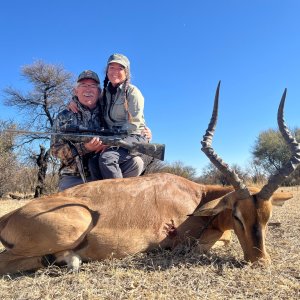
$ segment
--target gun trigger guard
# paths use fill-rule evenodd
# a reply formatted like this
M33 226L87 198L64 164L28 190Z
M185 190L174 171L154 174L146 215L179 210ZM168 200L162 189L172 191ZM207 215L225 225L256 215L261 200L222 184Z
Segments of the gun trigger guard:
M115 150L115 151L119 150L120 147L118 146L112 146L107 149Z

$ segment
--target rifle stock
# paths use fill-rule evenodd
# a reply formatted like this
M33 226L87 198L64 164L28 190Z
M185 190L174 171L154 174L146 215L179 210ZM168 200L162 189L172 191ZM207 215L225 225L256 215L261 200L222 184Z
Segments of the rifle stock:
M121 147L128 150L130 154L135 155L140 154L144 154L163 161L165 152L165 144L145 143L134 143L130 144L123 140L127 135L123 134L118 135L116 134L111 136L107 135L103 136L99 134L92 134L80 133L70 132L72 133L64 132L41 132L21 130L8 129L4 131L6 132L15 134L26 135L31 135L42 136L40 135L49 136L56 136L57 138L61 138L65 140L69 140L75 142L82 142L84 143L90 141L92 138L97 137L101 140L103 144L108 146L115 147Z

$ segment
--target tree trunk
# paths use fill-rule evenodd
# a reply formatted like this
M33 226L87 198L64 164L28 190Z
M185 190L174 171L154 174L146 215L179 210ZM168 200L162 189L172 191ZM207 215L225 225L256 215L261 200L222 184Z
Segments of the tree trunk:
M38 166L38 181L35 189L35 193L34 198L40 197L40 196L44 194L45 188L45 179L48 165L48 161L50 153L50 149L49 148L46 152L44 145L40 145L40 153L37 158L36 161L36 162Z

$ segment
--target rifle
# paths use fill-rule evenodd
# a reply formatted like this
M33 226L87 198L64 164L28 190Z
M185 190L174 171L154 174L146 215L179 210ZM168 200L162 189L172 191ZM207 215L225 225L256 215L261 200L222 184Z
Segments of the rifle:
M79 126L66 126L62 129L65 131L53 132L42 132L22 130L6 129L5 132L23 135L50 136L48 135L55 136L74 142L82 142L84 143L90 141L92 138L97 137L101 140L103 144L112 147L121 147L128 150L130 154L135 155L140 154L144 154L149 156L163 161L165 152L165 144L145 143L140 143L134 142L131 144L123 140L127 136L130 134L128 131L121 130L113 131L105 129L99 130L90 130L86 128Z

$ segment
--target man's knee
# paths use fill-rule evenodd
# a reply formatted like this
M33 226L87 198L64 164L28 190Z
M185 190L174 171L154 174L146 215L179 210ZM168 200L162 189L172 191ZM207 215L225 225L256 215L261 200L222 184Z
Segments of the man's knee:
M135 163L138 173L136 176L139 176L143 171L144 167L144 163L141 157L137 156L132 158L134 159L133 160Z
M144 163L140 156L135 156L128 161L126 162L126 166L123 167L125 167L123 170L123 177L134 177L138 176L142 173L144 168Z

